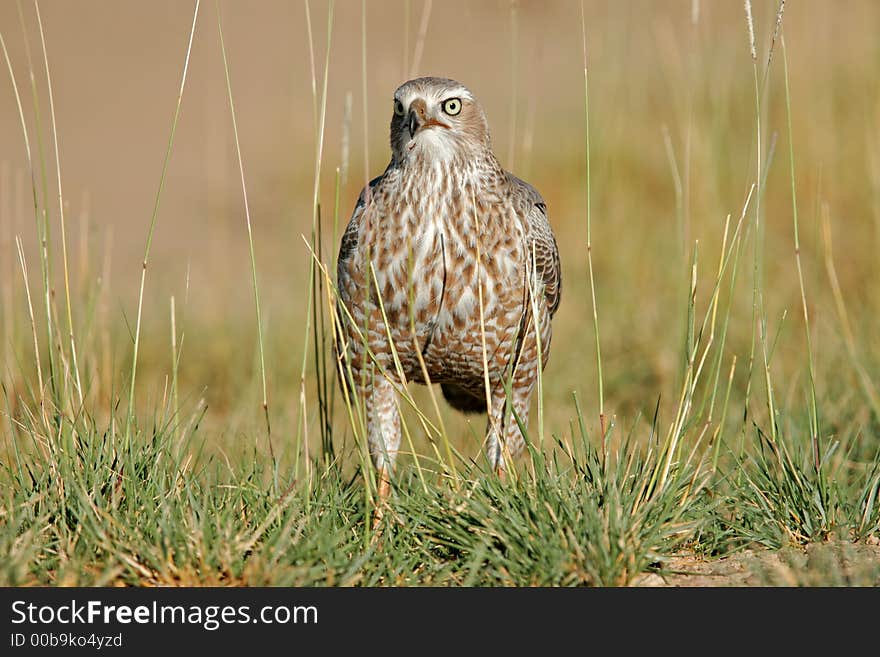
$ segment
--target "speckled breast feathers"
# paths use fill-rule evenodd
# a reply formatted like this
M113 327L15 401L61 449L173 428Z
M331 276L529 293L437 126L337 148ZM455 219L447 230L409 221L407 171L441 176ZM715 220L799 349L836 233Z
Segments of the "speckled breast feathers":
M516 407L527 407L538 369L549 359L550 321L559 303L560 277L558 253L543 199L533 187L503 170L492 151L485 114L468 90L455 81L424 77L402 85L395 94L391 130L392 159L384 173L363 189L341 243L337 267L340 324L343 328L338 350L349 389L365 401L371 451L380 470L392 467L399 442L399 418L387 401L401 377L409 381L440 383L448 400L459 410L490 410L487 450L496 468L503 467L503 447L512 455L521 447L521 436L513 436L506 446L502 415L492 410L492 404L504 406L505 379L511 386Z

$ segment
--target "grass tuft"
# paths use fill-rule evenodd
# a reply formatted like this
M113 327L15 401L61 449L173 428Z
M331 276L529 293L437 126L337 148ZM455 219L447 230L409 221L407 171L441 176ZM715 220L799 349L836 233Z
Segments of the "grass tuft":
M493 475L482 452L484 419L460 419L439 403L434 389L396 383L405 440L388 505L375 529L377 483L366 446L366 423L346 359L336 362L332 347L341 338L332 253L360 176L348 176L350 159L362 156L366 180L370 177L367 101L381 69L382 42L377 40L367 68L367 44L378 24L364 2L342 21L328 4L323 62L317 55L310 2L305 2L314 157L305 159L296 247L302 276L257 279L257 268L271 271L268 248L257 258L225 43L218 18L221 60L245 212L255 323L236 316L220 327L188 305L189 266L184 296L157 287L164 307L156 313L145 285L196 35L199 1L195 1L177 97L147 231L134 321L112 310L110 259L117 252L109 230L98 265L85 201L75 250L75 217L61 191L60 139L74 122L55 106L47 56L51 45L36 3L35 26L19 3L22 49L0 37L26 159L20 171L0 162L2 365L0 372L0 585L622 586L725 573L727 583L779 585L877 585L880 554L880 378L874 326L878 300L874 256L880 233L845 219L872 202L877 229L880 158L871 142L864 146L867 179L828 190L807 163L815 161L814 140L841 150L854 172L858 166L843 124L810 131L802 104L806 55L798 22L783 35L783 3L779 1L762 71L761 13L745 1L747 42L742 39L741 7L735 33L744 65L718 76L701 38L714 19L692 15L680 80L674 62L661 61L662 87L646 86L652 112L673 111L645 128L636 120L617 128L628 95L609 93L607 49L614 45L599 28L588 72L587 27L594 19L581 7L584 88L567 99L567 112L583 104L584 144L566 145L539 114L556 93L529 106L523 152L549 202L565 264L567 294L554 323L553 361L539 379L534 420L524 431L528 450L504 481ZM447 9L427 1L410 44L411 4L406 3L403 69L413 75L433 61L436 39L427 26L444 24ZM492 15L510 21L510 38L524 62L538 18L524 5ZM333 54L345 47L362 57L350 75L363 100L331 79ZM237 345L258 343L262 406L258 413L241 372L254 365ZM512 101L506 151L516 154L518 59L514 57ZM264 322L261 307L290 302L293 288L301 304L274 325ZM681 55L666 17L655 29L662 56ZM328 147L335 108L342 110L340 165ZM30 108L22 98L16 56L23 50L32 98ZM772 166L778 133L789 141L785 176ZM354 113L364 119L364 153L352 152ZM35 68L27 35L38 30L43 62ZM47 176L47 137L54 143L55 177ZM179 368L184 343L181 308L186 308L187 367ZM34 225L19 235L26 204L32 204ZM232 291L217 283L218 295L225 310ZM541 141L560 145L542 161ZM480 326L490 324L479 289ZM654 71L628 87L656 84ZM849 106L832 94L829 103L842 113ZM264 454L261 427L274 431ZM798 331L784 324L794 307ZM783 61L771 70L777 40ZM827 281L812 274L823 259ZM61 246L51 241L57 223Z

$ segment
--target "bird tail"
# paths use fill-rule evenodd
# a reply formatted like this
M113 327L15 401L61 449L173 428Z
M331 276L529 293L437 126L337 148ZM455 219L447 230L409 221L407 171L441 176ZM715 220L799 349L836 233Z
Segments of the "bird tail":
M441 388L444 397L451 406L457 410L466 413L486 413L486 402L485 393L477 396L457 384L442 383Z

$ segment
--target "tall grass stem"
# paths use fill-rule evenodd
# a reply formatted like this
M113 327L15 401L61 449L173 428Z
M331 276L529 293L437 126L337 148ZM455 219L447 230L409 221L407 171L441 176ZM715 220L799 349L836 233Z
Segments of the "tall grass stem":
M263 330L253 233L242 157L238 131L226 48L223 33L219 0L216 1L218 30L229 105L233 130L234 141L240 177L244 206L248 240L257 329L262 389L262 407L264 414L270 453L274 461L274 454L271 438L271 427L270 423L263 337Z
M138 356L140 340L145 283L150 252L159 212L161 198L166 178L181 108L183 95L185 88L192 47L200 5L200 0L196 0L193 14L193 18L188 38L182 73L169 137L167 145L152 213L142 262L136 321L129 390L129 403L127 411L125 438L129 446L131 440L135 414L135 396Z

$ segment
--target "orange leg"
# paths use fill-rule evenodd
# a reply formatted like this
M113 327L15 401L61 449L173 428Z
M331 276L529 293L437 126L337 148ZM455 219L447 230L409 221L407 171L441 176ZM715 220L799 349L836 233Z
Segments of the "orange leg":
M391 490L390 475L388 469L382 468L377 473L377 501L373 516L372 529L377 529L383 517L385 509L387 505Z

